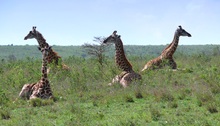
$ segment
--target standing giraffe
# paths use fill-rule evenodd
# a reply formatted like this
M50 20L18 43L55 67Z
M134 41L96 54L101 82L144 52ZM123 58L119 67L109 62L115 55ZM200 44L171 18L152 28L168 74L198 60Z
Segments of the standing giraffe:
M24 40L35 38L37 40L40 47L40 48L49 47L49 45L46 41L46 40L40 32L36 30L36 26L33 26L32 31L29 32L27 36L25 36ZM52 63L54 62L57 66L59 62L59 58L60 60L61 58L56 52L52 50L53 51L50 51L48 56L47 59L48 63ZM69 69L68 66L62 63L63 70L64 69Z
M50 85L47 75L47 57L48 57L50 52L52 51L51 47L46 47L45 45L45 48L40 48L39 46L39 49L42 53L42 69L41 67L42 76L40 80L38 82L30 84L25 84L22 89L20 93L19 92L19 97L29 99L40 98L44 99L53 98L52 91L50 87Z
M133 80L140 80L142 78L141 75L133 71L132 66L127 59L124 52L122 40L121 41L120 35L116 35L117 31L114 31L112 35L111 35L106 39L102 42L105 43L114 43L115 45L115 60L116 64L123 72L119 75L118 75L114 78L113 79L111 84L110 82L110 86L112 83L119 82L123 87L127 87Z
M174 54L176 50L178 45L180 35L181 36L186 36L191 37L191 34L186 31L180 26L179 27L175 32L173 40L162 52L160 56L156 58L151 60L148 62L147 63L142 70L143 71L147 70L148 69L152 69L159 68L163 67L167 62L168 64L172 69L176 69L177 67L176 63L173 58L173 54Z

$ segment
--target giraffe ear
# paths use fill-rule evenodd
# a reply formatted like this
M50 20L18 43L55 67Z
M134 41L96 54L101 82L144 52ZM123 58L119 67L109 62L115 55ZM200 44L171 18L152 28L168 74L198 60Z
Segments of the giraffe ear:
M122 35L118 35L118 38L122 37L120 36Z
M50 45L48 49L52 49L52 45L51 47Z

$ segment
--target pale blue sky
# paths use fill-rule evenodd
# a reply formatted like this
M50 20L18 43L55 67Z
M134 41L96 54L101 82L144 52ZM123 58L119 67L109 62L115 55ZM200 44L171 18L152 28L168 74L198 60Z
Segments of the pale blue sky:
M220 44L220 0L61 0L0 0L0 45L14 44L15 45L23 45L27 44L32 45L37 45L37 41L35 39L31 40L24 40L24 38L32 28L32 26L37 26L37 30L41 32L50 45L81 45L85 43L92 42L94 36L109 36L116 29L121 36L122 40L125 45L164 45L169 43L172 41L174 33L178 25L182 25L185 30L192 34L191 38L181 36L179 44L183 45L212 44Z

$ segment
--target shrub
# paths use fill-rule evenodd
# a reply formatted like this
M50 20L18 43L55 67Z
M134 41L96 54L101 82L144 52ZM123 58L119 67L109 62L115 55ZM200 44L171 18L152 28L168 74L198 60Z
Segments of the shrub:
M0 88L0 101L0 105L3 105L7 103L9 99L8 98L3 90L1 90L3 88Z
M44 100L39 98L34 98L36 99L31 99L30 101L30 105L33 107L37 107L49 105L51 105L55 102L51 99L48 99Z
M169 102L168 105L168 107L173 108L177 108L178 106L179 105L175 102Z
M208 111L211 113L218 113L217 106L214 104L209 104L207 107Z
M133 96L125 96L125 101L128 102L134 102L133 98L131 97Z
M2 119L10 119L10 112L7 110L0 110L0 114Z
M152 107L154 108L150 108L150 110L151 116L154 121L158 121L161 116L161 114L159 110L159 109Z
M174 96L170 93L171 92L164 89L160 89L162 90L158 90L154 92L154 94L156 98L157 101L173 101L174 100Z
M135 94L136 98L140 99L144 97L143 96L141 92L136 92Z

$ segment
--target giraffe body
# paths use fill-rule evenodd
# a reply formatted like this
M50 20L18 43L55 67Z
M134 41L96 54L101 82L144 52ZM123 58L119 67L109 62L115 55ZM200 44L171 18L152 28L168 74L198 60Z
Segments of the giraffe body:
M20 97L23 98L29 99L40 98L44 99L53 98L52 91L50 87L50 85L47 75L47 55L48 57L50 50L51 52L51 47L47 47L43 48L38 48L41 50L43 59L42 62L42 66L41 70L42 76L40 80L38 82L30 84L25 84L22 88L21 92L19 94Z
M38 42L40 48L49 47L49 45L46 41L46 40L40 32L36 30L36 29L35 25L32 30L32 31L29 32L28 35L25 36L24 40L31 39L35 38ZM51 63L55 63L57 66L59 63L59 59L61 59L61 58L55 51L51 50L49 53L48 58L47 56L47 60L49 64ZM68 69L70 68L66 65L62 63L63 70L64 69Z
M142 70L143 71L144 71L148 69L155 69L165 67L163 66L168 65L173 69L177 69L177 65L173 58L173 54L174 54L178 46L179 41L179 37L182 36L186 36L191 37L191 34L186 31L180 26L179 27L175 32L173 40L162 52L160 56L156 58L151 60L148 62L147 63Z
M102 42L105 43L114 43L115 45L115 61L117 66L123 71L120 75L116 75L116 76L109 85L113 85L112 84L117 82L121 84L123 87L127 87L132 81L136 80L140 80L142 78L141 75L133 71L132 66L128 60L127 59L124 53L123 44L122 39L121 41L120 35L116 35L117 31L114 31L112 35L111 35L106 39Z

